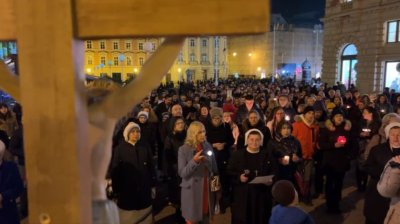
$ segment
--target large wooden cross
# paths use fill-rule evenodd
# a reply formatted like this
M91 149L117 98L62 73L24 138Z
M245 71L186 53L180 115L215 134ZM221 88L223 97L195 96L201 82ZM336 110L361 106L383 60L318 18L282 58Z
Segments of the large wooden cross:
M269 0L263 0L134 0L0 0L0 40L16 40L18 44L19 70L19 78L9 73L4 63L0 63L0 87L9 93L23 105L24 138L29 201L29 223L40 223L40 217L49 217L53 224L91 223L91 201L105 198L104 189L104 177L110 156L110 139L115 120L122 116L135 104L157 85L173 63L181 48L185 36L206 35L230 35L264 33L269 27ZM83 40L88 39L138 37L146 36L167 37L163 44L151 58L147 61L137 79L127 87L115 91L100 103L88 106L86 102L86 92L83 84L84 76L83 62L84 52Z

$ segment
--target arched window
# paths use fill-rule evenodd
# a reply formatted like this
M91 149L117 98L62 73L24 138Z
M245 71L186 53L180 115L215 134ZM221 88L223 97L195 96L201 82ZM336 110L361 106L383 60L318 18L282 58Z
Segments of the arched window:
M351 84L352 84L356 85L357 77L357 73L355 69L355 65L358 63L357 56L358 52L356 46L353 44L348 44L343 50L341 56L341 67L340 71L341 77L340 79L342 83L347 87L345 88L349 88Z

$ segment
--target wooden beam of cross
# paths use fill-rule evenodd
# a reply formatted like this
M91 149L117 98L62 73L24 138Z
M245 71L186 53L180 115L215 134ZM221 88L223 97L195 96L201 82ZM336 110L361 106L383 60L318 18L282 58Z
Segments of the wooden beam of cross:
M24 111L24 138L28 186L30 223L92 223L91 204L92 200L105 200L104 185L104 176L109 157L110 136L116 120L154 88L167 72L177 56L186 35L230 35L259 33L266 32L269 26L269 0L208 0L194 0L190 1L180 0L159 1L154 0L0 0L0 40L18 40L19 81L12 77L1 63L0 68L0 87L8 91L14 97L21 100ZM85 92L83 86L84 75L83 68L84 49L82 39L137 37L144 36L168 36L164 43L146 63L138 78L126 88L115 91L100 103L87 107Z

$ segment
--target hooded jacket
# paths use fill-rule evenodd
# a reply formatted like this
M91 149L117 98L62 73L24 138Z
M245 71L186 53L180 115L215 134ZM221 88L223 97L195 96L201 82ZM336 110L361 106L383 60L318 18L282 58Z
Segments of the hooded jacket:
M301 120L297 121L293 124L293 131L292 135L298 139L301 145L302 151L303 159L312 159L316 146L319 133L319 127L317 123L311 123L311 124L306 121L303 115L300 115Z

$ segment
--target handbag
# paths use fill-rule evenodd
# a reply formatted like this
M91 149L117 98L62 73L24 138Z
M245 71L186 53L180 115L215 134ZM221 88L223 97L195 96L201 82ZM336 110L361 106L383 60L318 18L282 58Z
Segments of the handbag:
M221 188L220 177L216 175L214 176L212 176L210 180L210 188L211 192L216 192L220 190Z
M303 196L304 196L306 192L305 187L305 186L302 176L299 171L295 171L294 176L294 178L298 187L300 195Z

